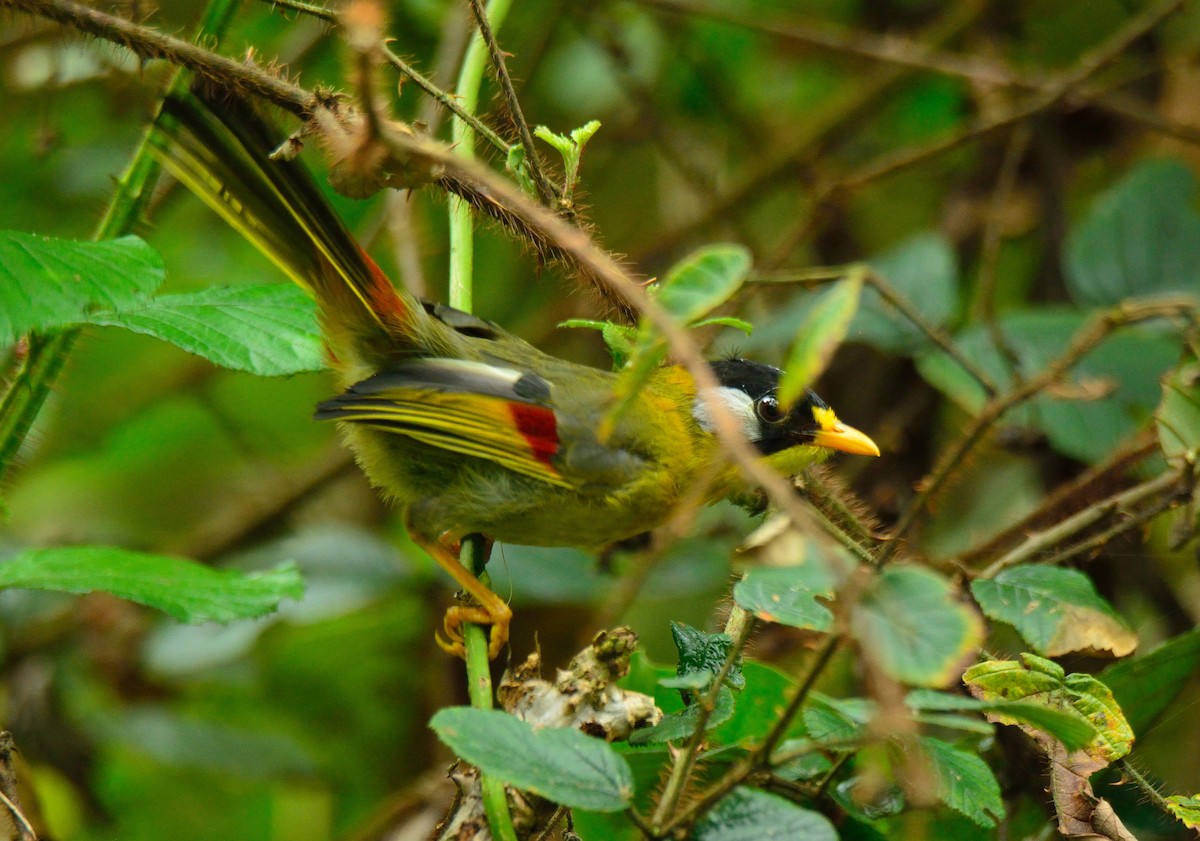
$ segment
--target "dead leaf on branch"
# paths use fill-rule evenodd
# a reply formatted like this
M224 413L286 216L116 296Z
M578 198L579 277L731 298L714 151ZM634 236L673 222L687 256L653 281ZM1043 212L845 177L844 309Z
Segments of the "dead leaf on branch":
M1023 701L1037 703L1050 709L1077 714L1088 721L1097 731L1090 743L1071 751L1051 733L1000 713L988 713L987 718L996 723L1016 725L1033 738L1049 759L1050 789L1058 816L1059 830L1068 837L1107 838L1116 841L1135 841L1106 802L1095 796L1090 783L1091 775L1128 754L1133 742L1132 730L1108 687L1092 676L1084 674L1066 675L1063 669L1052 661L1029 654L1023 654L1020 661L991 661L978 664L967 671L962 678L973 696L986 701Z

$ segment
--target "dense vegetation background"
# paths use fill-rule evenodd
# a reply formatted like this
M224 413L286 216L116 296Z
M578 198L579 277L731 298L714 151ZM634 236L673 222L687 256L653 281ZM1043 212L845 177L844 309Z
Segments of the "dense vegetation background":
M583 156L577 204L590 232L640 278L661 277L699 245L739 242L754 258L751 279L722 311L751 321L753 334L708 327L693 334L711 349L783 364L801 324L837 334L825 283L864 271L810 269L868 262L871 272L844 340L816 387L844 418L880 443L882 459L839 457L827 471L861 501L835 522L873 561L911 558L942 577L862 621L847 593L835 627L810 618L757 628L734 721L713 738L728 750L699 764L685 806L765 736L799 679L812 674L823 700L783 735L816 740L807 765L758 783L832 820L804 825L810 837L1051 838L1056 822L1043 753L1013 727L993 728L966 707L924 721L921 732L987 762L997 781L946 782L955 757L922 772L900 685L958 688L978 644L1000 661L1026 651L1056 657L1069 673L1102 673L1114 655L1140 657L1171 639L1166 655L1107 675L1135 735L1131 768L1102 770L1092 783L1139 839L1194 835L1137 785L1109 786L1140 772L1166 795L1200 792L1200 648L1194 459L1200 436L1195 348L1200 238L1194 191L1200 146L1200 4L1125 0L747 0L743 2L523 0L498 30L526 120L560 133L600 120ZM427 726L436 709L467 702L463 667L432 644L451 590L364 481L330 427L309 418L333 385L324 372L271 378L230 371L133 330L88 326L75 344L2 489L1 556L35 547L92 544L176 555L247 572L295 561L307 590L264 619L189 625L103 592L81 597L20 587L0 593L1 720L20 748L23 803L45 835L63 839L424 838L450 802L449 751ZM90 238L173 69L47 20L32 2L3 0L0 17L0 228L81 241ZM642 639L632 682L677 712L680 691L656 685L649 662L673 669L679 657L670 621L721 631L739 543L760 522L725 504L707 511L652 564L621 555L606 569L581 552L498 547L490 567L497 592L512 597L516 661L538 644L551 671L604 627L630 624ZM611 315L585 285L493 222L478 224L474 310L550 352L607 368L610 359L597 331L555 329L562 320ZM281 280L277 270L185 191L165 179L135 227L166 265L162 294ZM448 268L446 196L439 186L336 204L381 265L419 294L444 301ZM244 2L218 51L253 58L305 86L356 90L343 43L325 22L266 3ZM450 90L474 22L466 3L405 0L388 4L390 48ZM388 66L379 71L394 115L448 139L447 113ZM191 33L203 3L107 3L108 10L166 33ZM639 810L649 817L671 758L663 745L632 754ZM489 77L478 111L508 144L518 141L513 115ZM585 841L639 836L622 814L575 816ZM1023 595L987 589L1003 568L1045 570L1049 561L1085 575L1007 583ZM700 826L698 838L763 838L761 825L733 824ZM1 375L16 383L31 342L13 334ZM926 624L960 622L924 652ZM501 153L481 142L481 157L503 172ZM788 820L755 800L763 822ZM1064 350L1082 358L1053 375ZM556 180L558 155L540 146ZM986 615L986 640L971 630Z

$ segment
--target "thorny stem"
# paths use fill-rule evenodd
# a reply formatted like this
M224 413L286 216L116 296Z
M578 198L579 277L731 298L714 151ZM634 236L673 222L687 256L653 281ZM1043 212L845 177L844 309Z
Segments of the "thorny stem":
M1112 514L1117 514L1146 500L1159 497L1177 486L1181 492L1192 479L1191 467L1186 465L1180 468L1168 471L1154 478L1094 504L1048 528L1031 535L1025 542L999 558L980 573L980 578L992 578L1005 569L1025 562L1087 528L1102 521ZM1096 536L1046 559L1044 563L1056 563L1100 545L1166 509L1175 501L1175 494L1168 494L1151 506L1152 513L1145 517L1138 513L1133 514L1127 522L1122 522Z
M893 531L891 540L883 546L878 561L880 565L887 563L896 553L920 514L961 464L966 456L1004 413L1033 397L1057 381L1115 330L1137 322L1158 318L1186 316L1194 309L1194 303L1186 300L1160 300L1145 302L1129 302L1098 314L1077 332L1064 352L1039 374L1019 384L1008 392L987 402L957 441L944 450L931 472L921 481L921 488L901 514Z
M656 837L663 837L679 827L688 825L711 808L737 786L744 782L754 774L770 767L772 763L771 754L784 737L818 679L842 641L841 635L831 634L826 638L800 684L796 689L786 709L775 722L763 743L756 748L749 756L739 762L686 809L678 813L663 825L656 824Z
M0 0L0 7L7 7L56 21L86 33L128 48L141 57L163 59L192 71L200 78L247 97L251 96L263 98L300 117L307 117L319 103L315 95L275 76L256 65L222 56L183 40L69 0Z
M753 629L754 619L739 608L735 608L733 615L740 615L735 635L724 663L699 701L700 711L694 732L683 750L676 756L667 782L650 823L657 829L673 814L686 788L687 781L693 769L701 747L707 738L706 728L715 708L717 698L734 666L739 659Z
M452 95L442 89L392 50L384 43L380 43L377 48L381 56L425 93L457 117L470 125L472 129L504 155L508 154L510 146L482 121L461 106ZM296 0L260 0L271 5L309 15L330 24L336 25L339 21L336 12L323 6Z
M481 36L488 49L493 68L499 81L512 117L517 126L520 138L525 150L525 162L543 203L550 205L555 201L555 192L542 170L540 161L532 134L526 121L508 71L503 53L500 49L486 12L479 0L468 0L479 26Z
M1165 814L1174 816L1169 803L1159 792L1156 786L1148 778L1135 768L1127 758L1121 758L1116 764L1120 771L1132 781L1142 795L1148 799Z
M1083 504L1093 504L1096 489L1110 487L1134 467L1159 450L1157 438L1149 430L1115 453L1105 462L1094 467L1075 479L1055 489L1031 512L1019 521L959 554L954 560L954 567L969 568L982 559L994 557L1031 533L1072 513Z

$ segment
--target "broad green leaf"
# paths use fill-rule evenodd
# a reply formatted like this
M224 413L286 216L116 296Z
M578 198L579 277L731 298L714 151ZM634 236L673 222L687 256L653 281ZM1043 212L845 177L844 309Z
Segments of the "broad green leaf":
M694 702L680 712L665 714L658 724L651 727L638 729L631 734L628 742L633 745L644 745L683 741L689 738L695 733L701 712L700 703ZM726 686L722 686L718 692L715 701L713 711L706 724L706 730L710 730L725 723L733 716L735 705L732 691Z
M534 728L527 723L499 710L483 710L466 707L450 707L439 710L430 721L430 726L459 757L519 789L529 791L565 806L600 811L617 811L628 807L633 794L631 771L627 763L605 742L569 728Z
M677 674L682 675L697 672L706 671L716 675L724 664L732 644L732 639L729 635L721 633L709 634L679 622L671 622L671 632L679 653ZM739 658L725 680L733 689L741 689L744 685Z
M838 346L846 336L848 327L857 307L863 284L861 274L856 274L838 282L821 296L798 329L796 339L789 352L779 386L778 397L781 404L787 406L795 402L807 387L813 383L828 364Z
M101 242L80 242L3 230L0 234L0 348L10 345L20 336L32 331L47 331L77 324L85 320L88 313L98 308L120 309L141 303L163 283L164 273L160 256L141 239L132 236Z
M870 582L853 611L850 627L862 648L890 677L905 683L922 686L942 686L955 679L962 662L983 640L983 624L976 612L960 601L951 582L936 573L919 567L897 565L886 569Z
M735 585L733 595L735 602L762 620L824 632L832 626L832 613L816 599L831 600L834 594L834 583L828 569L819 559L807 558L804 564L786 567L760 567L749 570L744 578Z
M972 592L984 613L992 618L1013 625L1021 635L1039 654L1054 657L1073 652L1105 652L1117 657L1128 655L1137 646L1137 636L1120 615L1096 591L1090 579L1080 571L1039 565L1030 565L1004 570L993 579L977 579L970 584Z
M962 750L936 738L922 736L920 744L933 769L937 782L937 796L943 803L984 828L993 828L998 820L1003 819L1005 812L999 784L988 765L978 755Z
M820 813L800 807L780 797L753 789L738 787L720 801L717 806L695 825L691 838L695 841L785 841L837 841L837 834L830 822Z
M164 611L180 621L194 623L210 621L223 622L260 616L275 611L284 598L299 599L305 587L293 564L283 564L270 571L248 574L230 570L217 570L189 560L101 546L77 546L29 550L0 565L0 588L14 587L82 594L101 591Z
M1189 829L1200 830L1200 795L1171 795L1165 798L1170 812Z
M740 287L748 275L751 265L750 252L741 245L721 244L708 246L694 252L672 267L661 283L652 288L657 303L681 324L691 324L728 300Z
M1200 363L1194 353L1189 353L1180 366L1162 378L1162 399L1155 414L1160 445L1167 460L1195 462L1200 457Z
M223 367L264 376L286 375L325 369L325 365L314 303L302 290L291 284L265 284L252 286L214 287L197 292L162 296L120 309L94 312L85 319L95 325L121 327L166 341Z
M1096 729L1095 736L1082 750L1102 767L1128 754L1133 738L1133 733L1111 691L1100 680L1085 674L1066 675L1063 669L1053 662L1031 654L1023 654L1020 661L989 661L970 667L962 678L974 697L990 701L1028 701L1059 711L1078 714ZM993 713L988 717L1003 724L1016 724L1016 720L1002 713ZM1036 727L1025 725L1021 727L1044 742L1047 735Z
M1152 651L1139 657L1120 661L1109 666L1100 674L1100 678L1111 690L1135 733L1143 734L1153 722L1179 694L1200 666L1200 629L1194 629L1169 640Z
M1087 463L1104 458L1133 432L1142 427L1161 398L1158 378L1177 363L1179 352L1178 339L1145 329L1127 329L1109 337L1077 364L1061 385L1004 416L1007 423L1040 429L1059 452ZM1000 328L1019 360L1020 374L1027 379L1040 372L1067 347L1073 335L1088 322L1085 314L1050 307L1008 314L1000 319ZM970 412L978 412L986 398L981 386L941 351L932 350L917 357L917 368L924 378ZM976 324L954 339L958 349L1003 387L1012 383L1008 366L983 326Z
M958 268L953 245L942 234L926 233L909 239L890 251L870 260L871 269L885 279L893 290L916 307L927 322L937 327L945 327L959 308ZM928 345L929 341L925 334L909 320L884 301L876 289L869 285L864 289L857 312L849 328L849 339L863 342L893 353L912 353Z
M1196 293L1200 288L1200 216L1194 208L1196 183L1192 170L1176 160L1141 161L1127 176L1099 198L1069 235L1064 251L1064 267L1068 288L1075 300L1085 305L1114 305L1127 298L1170 293Z

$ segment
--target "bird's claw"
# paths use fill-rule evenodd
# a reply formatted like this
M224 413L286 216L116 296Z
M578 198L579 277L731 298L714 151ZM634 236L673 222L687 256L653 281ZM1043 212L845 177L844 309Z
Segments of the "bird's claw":
M435 634L435 640L439 647L450 655L466 659L466 653L462 628L464 623L490 626L488 652L488 659L492 660L497 658L507 643L509 636L509 627L511 620L511 609L501 603L501 607L491 612L481 606L453 606L447 609L443 621L445 637L440 634Z

